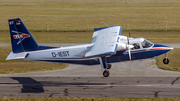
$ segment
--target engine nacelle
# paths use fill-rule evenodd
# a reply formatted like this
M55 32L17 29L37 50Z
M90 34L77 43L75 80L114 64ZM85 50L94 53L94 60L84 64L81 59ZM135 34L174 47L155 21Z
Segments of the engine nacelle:
M124 43L118 43L117 51L127 50L126 49L126 44Z

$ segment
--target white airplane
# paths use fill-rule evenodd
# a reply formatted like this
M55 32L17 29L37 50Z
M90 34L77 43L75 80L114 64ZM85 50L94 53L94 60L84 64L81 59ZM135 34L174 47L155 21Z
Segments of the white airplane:
M104 77L108 77L110 73L110 72L107 70L111 68L111 63L120 62L139 60L153 58L168 52L174 48L159 44L154 44L147 40L143 38L135 38L135 39L124 36L121 35L122 27L120 26L114 26L99 28L95 28L94 31L92 38L93 38L92 43L88 44L74 46L64 47L57 47L39 46L38 44L28 30L19 17L15 19L9 19L9 25L11 40L12 47L12 51L8 56L6 60L16 59L18 60L39 61L44 62L63 63L70 64L91 65L99 65L99 63L104 70L103 75ZM169 60L166 54L166 56L163 61L165 64L169 64Z

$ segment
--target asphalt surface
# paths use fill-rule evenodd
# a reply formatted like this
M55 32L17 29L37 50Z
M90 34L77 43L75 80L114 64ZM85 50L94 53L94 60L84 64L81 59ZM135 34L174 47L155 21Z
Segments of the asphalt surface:
M110 70L110 75L108 78L104 78L102 75L103 70L100 65L94 66L68 65L70 66L62 70L58 70L43 72L26 73L6 74L0 74L0 97L8 96L11 97L30 97L28 96L35 97L180 97L180 72L167 71L158 69L155 63L155 59L147 59L149 60L138 61L123 63L118 63L112 64L112 68ZM176 46L180 44L168 44L168 46L180 48ZM73 45L74 44L59 44L59 48L61 46ZM53 46L58 45L46 44L42 45L48 45Z
M176 97L180 97L180 82L179 77L111 77L107 78L99 77L0 77L0 97L6 97L4 96L15 97L171 97L169 98Z

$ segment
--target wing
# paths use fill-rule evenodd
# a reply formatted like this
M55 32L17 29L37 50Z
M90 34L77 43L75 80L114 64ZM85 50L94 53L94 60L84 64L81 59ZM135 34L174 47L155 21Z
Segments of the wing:
M122 27L120 26L109 26L111 27L96 28L94 33L93 36L94 39L93 40L94 45L91 48L85 55L85 57L100 57L105 56L112 55L116 54L117 48L118 47L117 43L119 40L119 36L121 33Z

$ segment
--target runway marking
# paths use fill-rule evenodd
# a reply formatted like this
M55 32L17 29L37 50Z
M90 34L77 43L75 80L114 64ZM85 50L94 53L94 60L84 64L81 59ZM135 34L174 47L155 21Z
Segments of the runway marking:
M136 85L84 85L86 86L100 86L105 87L109 86L114 87L163 87L176 88L180 88L180 84L173 84L175 85L167 84L141 84L143 85L139 84L138 85L134 84ZM79 85L82 86L83 86L83 85Z
M180 84L172 84L174 85L170 84L140 84L136 85L138 84L131 85L133 84L129 85L113 85L109 84L105 85L90 85L86 84L88 85L78 84L66 84L68 85L62 84L0 84L0 87L7 86L45 86L43 87L48 86L72 86L83 87L87 86L92 87L163 87L176 88L180 88Z
M177 81L179 80L179 77L178 77L173 81L172 81L171 85L172 85Z

